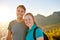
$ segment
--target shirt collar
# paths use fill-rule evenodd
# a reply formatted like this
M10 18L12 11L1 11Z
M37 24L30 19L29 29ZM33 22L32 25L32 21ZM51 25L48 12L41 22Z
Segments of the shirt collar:
M36 29L36 24L34 24L31 29L27 30L29 31L34 30L35 27Z

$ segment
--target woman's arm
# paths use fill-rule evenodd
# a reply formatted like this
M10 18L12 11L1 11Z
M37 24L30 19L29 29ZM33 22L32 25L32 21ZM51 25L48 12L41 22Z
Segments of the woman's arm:
M44 40L44 38L42 37L38 37L37 40Z
M36 31L36 39L39 40L44 40L44 36L43 32L39 27Z
M12 34L11 30L8 30L7 40L12 40L11 34Z

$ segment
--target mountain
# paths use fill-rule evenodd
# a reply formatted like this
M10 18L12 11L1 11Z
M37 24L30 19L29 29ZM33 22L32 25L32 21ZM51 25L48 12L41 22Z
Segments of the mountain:
M42 15L38 14L35 16L35 20L36 22L40 27L43 23L43 25L46 24L46 17Z
M36 22L39 26L42 25L42 26L47 25L58 23L60 23L60 11L58 12L53 12L53 14L47 17L43 16L44 15L37 14L35 17Z
M51 24L60 23L60 12L54 12L53 14L47 17L48 24L47 25Z

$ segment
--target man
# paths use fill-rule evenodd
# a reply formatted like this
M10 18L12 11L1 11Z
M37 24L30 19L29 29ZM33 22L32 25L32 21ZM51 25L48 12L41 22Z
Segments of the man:
M17 18L17 19L10 22L8 28L8 33L7 40L25 40L26 31L27 29L25 26L23 17L26 11L26 9L24 5L19 5L17 8L16 12Z

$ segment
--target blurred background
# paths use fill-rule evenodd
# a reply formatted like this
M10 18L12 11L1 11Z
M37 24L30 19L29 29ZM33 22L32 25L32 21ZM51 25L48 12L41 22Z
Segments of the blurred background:
M49 40L57 40L55 39L60 38L60 0L0 0L0 40L6 40L7 35L8 31L7 33L8 29L9 22L15 19L16 19L16 8L17 6L22 4L23 5L26 7L26 13L29 12L30 12L34 15L35 19L36 22L39 27L44 31L47 36L48 36Z

